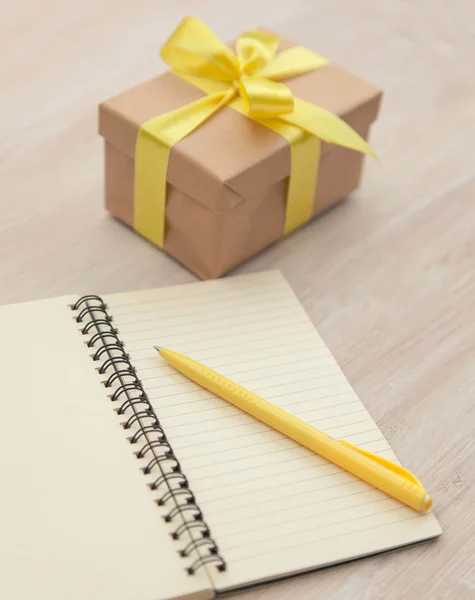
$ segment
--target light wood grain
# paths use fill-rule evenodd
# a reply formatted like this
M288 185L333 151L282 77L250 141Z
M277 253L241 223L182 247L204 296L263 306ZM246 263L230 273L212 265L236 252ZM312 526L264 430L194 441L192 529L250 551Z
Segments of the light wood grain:
M0 302L7 303L72 293L124 291L191 281L191 274L105 214L102 205L102 144L96 133L96 105L100 101L163 70L156 52L168 33L184 14L193 13L203 18L226 40L243 30L264 23L309 46L382 87L386 91L381 117L371 137L382 164L368 164L361 189L353 198L236 270L241 273L279 267L289 280L355 388L390 441L403 464L416 472L434 493L436 512L445 534L435 543L374 557L239 595L244 600L328 599L349 600L388 598L475 598L474 444L475 430L475 174L472 148L475 137L475 78L475 4L470 0L447 3L440 0L343 0L241 1L238 8L213 0L171 2L107 0L0 0L0 193Z

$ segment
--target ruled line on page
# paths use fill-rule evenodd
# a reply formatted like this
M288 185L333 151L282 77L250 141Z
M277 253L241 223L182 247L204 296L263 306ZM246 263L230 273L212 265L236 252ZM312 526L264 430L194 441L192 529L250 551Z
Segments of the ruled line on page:
M348 518L347 520L329 524L321 524L315 527L298 529L294 534L290 534L290 537L299 539L299 543L285 546L286 550L297 547L301 547L305 545L312 545L323 541L328 538L322 538L314 535L316 531L321 531L332 528L336 529L340 526L345 525L346 527L350 524L360 521L368 520L370 524L352 530L339 533L332 534L330 539L335 539L335 537L342 537L358 531L365 531L386 526L394 522L398 522L420 517L411 510L411 509L399 506L389 508L383 511L378 511L372 514ZM232 558L232 552L241 548L249 548L248 543L243 543L238 546L229 546L221 545L221 549L227 551ZM258 547L270 541L274 541L289 536L287 534L270 537L255 544L254 547ZM266 545L266 552L272 553L276 551L274 545ZM306 534L311 534L312 539L307 542L301 539ZM380 519L389 515L393 513L392 520ZM377 520L378 516L381 522L371 525L371 520ZM250 557L249 553L246 558Z
M315 400L318 400L321 396L318 390L328 390L332 389L334 393L328 394L330 397L337 396L338 392L336 388L344 387L346 392L351 393L351 386L346 380L336 383L330 383L326 382L321 386L308 386L293 390L286 388L284 392L278 394L266 393L260 395L269 400L273 400L280 397L290 396L294 397L298 394L302 394L310 392L316 393ZM216 397L208 394L210 393L203 388L196 387L192 390L170 393L165 395L160 393L154 394L150 394L149 399L158 400L165 397L168 399L172 397L186 396L190 398L190 402L212 398ZM265 389L283 388L277 384L272 386L265 386ZM263 391L264 387L260 388L253 388L253 391ZM303 380L303 384L307 381L314 381L313 379ZM188 395L193 393L193 397ZM290 386L291 383L285 385Z
M214 316L221 313L228 314L233 310L238 315L258 313L263 312L263 309L255 310L256 303L251 299L245 298L238 305L227 306L220 302L213 304L213 302L204 303L206 306L205 310L197 309L195 304L190 303L181 307L171 306L158 311L137 312L137 308L132 304L130 313L119 315L115 314L116 321L119 317L122 326L133 323L148 323L160 320L169 320L175 318L186 325L186 318L191 317L194 319L201 315ZM273 294L269 296L270 304L267 309L272 312L278 308L280 304L288 303L288 299L284 296L280 297ZM243 310L241 309L251 307L250 311Z
M306 321L300 316L295 316L294 311L289 311L287 307L282 310L272 311L272 316L264 316L269 315L268 311L259 312L259 318L248 320L249 315L235 314L228 314L224 317L214 318L211 325L209 323L203 326L203 318L192 321L184 321L178 318L180 327L187 326L187 335L203 334L206 335L215 331L222 331L223 327L226 327L227 331L231 332L244 326L252 326L256 331L256 325L260 324L264 325L263 329L268 328L274 321L278 322L285 318L287 323L301 323ZM167 329L176 330L177 322L169 319L164 319L165 323L155 327L148 326L138 329L129 329L126 324L121 324L120 334L124 341L128 342L133 341L142 341L165 334L168 338L173 337L181 337L184 333L167 333ZM200 325L201 327L191 327L189 326ZM134 338L134 334L138 334L138 338Z
M221 339L224 325L219 327L215 327L207 331L199 330L190 330L176 334L164 332L162 327L154 329L150 328L146 336L140 331L141 335L136 339L131 335L120 330L121 339L132 349L138 350L149 348L155 344L162 345L173 345L172 338L178 338L180 343L186 343L188 337L192 340L197 340L201 343L206 342L207 349L210 342ZM263 320L249 323L245 322L237 323L236 327L237 331L229 331L228 334L233 334L235 344L244 327L252 326L252 332L259 339L266 339L261 332L268 332L273 322L283 318L281 316L277 316L266 322ZM300 316L298 319L286 319L285 327L281 324L278 329L283 334L286 329L292 329L300 324L304 330L305 323ZM134 344L141 344L143 345L135 348ZM246 342L252 341L252 338L247 338ZM248 337L250 333L244 330ZM259 327L262 323L266 326Z
M232 446L225 450L220 450L221 455L227 452L231 452L237 449L246 449L268 446L276 442L288 442L290 448L298 443L294 441L282 436L282 434L277 434L280 436L269 440L267 440L237 447L236 446ZM352 434L346 435L344 439L351 439L359 435L368 433L379 432L378 427L374 427ZM216 454L216 450L211 451L202 453L203 452L193 453L193 458L200 458L206 456L213 456ZM185 456L184 451L180 455ZM334 428L335 429L339 429L342 427ZM322 430L325 432L329 430ZM378 437L377 439L382 439ZM217 461L218 465L219 461Z
M369 494L376 494L380 497L382 493L359 481L347 482L325 487L325 496L316 495L314 489L297 495L293 493L280 495L276 502L258 501L243 506L221 507L216 507L214 511L211 509L206 512L211 516L216 527L234 525L240 529L250 518L260 520L265 517L274 518L275 523L281 518L276 516L290 511L294 511L294 517L307 507L312 506L318 507L323 504L332 504L338 501L343 503L347 506L351 506L357 496L365 495L366 498L370 498Z
M352 416L358 414L363 415L364 409L357 412L347 413L338 425L333 425L330 427L326 427L323 421L331 421L335 422L335 418L333 417L311 421L306 421L310 424L318 424L318 429L326 433L338 430L346 429L357 426L361 426L364 423L373 423L371 419L367 416L360 420L348 419L348 416ZM260 445L266 440L283 439L288 439L286 436L269 427L266 429L261 429L232 437L233 441L246 439L251 442L250 438L258 436L261 440ZM201 448L210 444L218 444L224 440L230 439L225 437L218 437L213 436L207 441L200 440L199 444ZM196 448L196 444L179 444L175 447L180 449L191 448ZM354 435L372 431L374 428L350 433L344 436Z
M246 347L244 345L234 347L232 352L224 352L225 348L229 349L229 346L223 346L211 350L211 355L209 355L210 350L202 347L198 349L183 345L174 345L174 350L187 355L193 354L193 359L199 362L206 362L206 366L211 366L210 361L216 359L223 359L230 360L236 357L242 357L238 360L235 360L235 365L253 360L259 360L259 358L264 356L263 351L269 350L275 348L275 344L268 344L264 346L259 346L255 345ZM287 352L293 348L298 352L316 348L307 337L293 340L286 340ZM142 351L146 356L137 356L138 352L133 350L128 353L131 357L134 365L142 359L156 359L156 350L152 347ZM212 368L219 368L220 364L215 364ZM221 350L216 354L215 350ZM248 357L254 355L252 359Z
M240 447L220 453L223 455L217 461L212 453L203 453L197 456L192 453L185 454L185 452L180 453L181 462L190 472L190 477L192 473L201 473L203 469L212 464L218 468L225 463L241 462L248 461L250 474L254 463L252 459L256 454L256 450L259 450L259 454L271 459L286 455L282 453L294 451L300 452L301 448L297 443L288 439L284 440L276 440L274 444L250 447ZM378 442L382 442L384 438L375 433L368 442L363 442L355 436L347 438L357 445L363 446L364 443L366 449L371 451L371 444Z
M367 412L361 408L355 411L344 413L341 415L327 417L322 419L318 419L313 421L308 421L309 424L320 423L325 422L323 421L333 420L338 417L345 417L356 414L361 414ZM261 429L257 431L254 431L243 434L233 436L233 440L244 438L248 438L253 436L260 435L267 431L273 431L268 426L264 426L268 429ZM207 441L200 441L200 448L204 445L211 444L220 438L213 437ZM195 443L188 443L190 444L178 445L174 446L177 448L182 448L195 447ZM363 422L367 422L369 419L367 418L361 421L351 421L352 425ZM333 427L336 429L340 427L341 425ZM329 432L332 428L329 428L325 430Z
M358 399L353 399L353 400L335 404L335 403L330 404L311 409L311 412L316 412L325 410L350 406L352 404L356 404L360 406ZM257 424L257 422L253 417L249 416L242 412L242 417L247 419L241 423L226 425L219 424L219 430L223 430L233 428L239 428L244 427L251 423ZM316 401L311 399L296 403L284 404L279 403L280 408L284 408L292 406L296 406L296 404L306 404ZM350 392L342 392L344 393L327 396L323 396L317 399L333 398L340 396L354 395ZM190 401L188 400L177 405L189 405ZM188 436L184 435L177 435L173 437L175 439ZM193 401L193 404L208 401L206 400L201 400L199 401ZM204 434L208 430L202 430ZM214 432L215 428L210 430ZM176 406L176 404L172 404L172 406Z
M332 484L325 487L325 492L332 490L336 492L336 498L344 497L341 494L342 488L352 486L352 490L354 489L360 492L364 492L369 490L369 486L361 481L353 480L349 480ZM306 496L312 496L318 502L318 496L313 489L305 491L301 491L297 494L293 489L291 492L285 492L279 495L278 500L281 502L286 500L294 502L297 497L302 498ZM222 503L221 505L217 504L213 512L213 508L211 505L207 507L207 514L213 514L220 515L228 513L236 514L237 507L228 505ZM257 499L250 502L246 502L246 508L260 506L262 506L266 512L271 510L274 505L266 498L264 499ZM256 498L261 497L256 494Z
M278 474L282 479L277 478L274 473L254 479L246 479L239 482L241 484L249 484L249 486L241 486L242 492L233 493L233 486L228 484L226 487L227 496L216 495L216 487L200 488L200 494L207 494L208 501L217 501L244 496L252 492L256 492L262 489L268 490L280 488L285 479L285 475L289 479L293 479L292 485L308 482L313 482L334 476L341 475L341 469L338 467L327 462L317 462L315 465L303 467L301 469L282 471ZM273 482L264 480L271 478L279 479L279 484L272 486L268 484ZM294 474L297 474L294 479Z
M342 479L346 482L352 480L352 477L335 466L332 473L324 473L320 475L310 472L310 475L308 470L304 473L298 473L292 482L292 487L307 484L317 484L309 491L314 491L320 489L327 489L326 483L334 478L338 481ZM246 497L254 492L258 493L264 491L268 493L281 488L282 486L281 482L273 485L267 485L262 488L257 485L261 483L261 479L254 482L257 487L247 489L243 491L239 492L228 493L223 495L215 495L216 489L207 490L212 493L207 498L207 504L212 505L212 503L221 503L227 500ZM202 490L202 499L205 498L206 491ZM230 488L226 488L227 493Z
M235 417L239 417L243 414L238 408L231 407L222 407L228 411L219 417L214 417L211 419L199 419L192 417L187 419L187 424L193 424L214 423L210 430L207 426L203 434L213 434L216 429L223 429L225 432L223 439L230 439L229 433L232 433L232 439L238 439L242 437L233 434L237 432L229 432L228 428L222 427L223 421L227 421L225 425L229 423L229 419ZM310 424L321 424L320 427L324 428L325 424L322 420L321 416L316 414L318 410L298 412L294 415ZM179 420L182 415L173 414L173 415L162 416L162 420L171 428L177 427L176 421ZM244 421L240 420L240 432L255 424L257 420L252 419ZM365 419L373 424L373 421L366 415ZM262 429L260 432L261 435L266 431L270 430L270 427L266 430ZM338 430L338 435L341 437L345 433ZM196 414L194 413L181 413L186 416ZM339 415L334 415L333 420L337 419ZM220 437L214 439L219 442ZM309 415L313 418L308 418ZM343 428L343 425L338 426ZM317 418L312 417L317 416Z
M186 306L193 307L200 306L201 302L196 302L197 298L204 298L204 304L209 304L211 299L216 301L225 302L235 299L235 292L222 292L219 294L210 293L209 291L200 293L184 294L182 289L179 294L172 296L163 296L158 299L143 302L131 301L123 303L118 303L113 300L108 300L108 306L109 310L118 316L122 317L128 314L139 314L147 311L147 307L152 310L161 310L171 301L173 305L182 307ZM242 288L238 290L239 294L252 299L254 303L259 303L269 299L275 298L279 293L282 294L282 288L276 285L274 290L271 286L266 285L265 289L261 288L255 289L254 287ZM177 300L184 300L183 304L178 304ZM121 308L132 309L127 311L122 311ZM155 305L157 308L153 309L151 305ZM133 293L135 298L138 293ZM289 298L288 293L284 297Z
M181 462L190 474L190 478L194 474L200 474L211 465L215 466L217 470L223 465L227 467L248 461L250 474L255 463L254 459L256 448L236 448L234 451L226 453L226 458L220 458L217 462L212 454L208 454L197 457L191 454L187 456L181 456ZM306 450L291 440L281 440L274 445L260 448L259 456L270 462L284 456L289 456L293 451L302 456L301 451ZM382 436L375 435L373 438L365 442L360 439L353 439L351 442L371 452L374 447L380 447L379 442L386 442ZM312 453L309 450L309 457Z
M315 362L317 359L326 366L334 365L334 360L330 355L309 354L305 361L299 360L294 360L272 364L267 368L275 368L286 367L292 365L298 365L303 363L301 362L311 362L315 369ZM146 381L152 379L157 379L174 375L181 378L182 380L186 380L186 378L174 370L174 368L168 365L157 365L157 366L141 368L141 373L148 371L154 371L160 374L151 375L146 377L142 377L142 381ZM221 365L220 370L227 377L235 377L243 374L247 374L262 370L262 365L253 368L245 369L241 369L237 371L229 370L229 368L234 368L236 363L230 363L226 365ZM327 361L328 365L324 362ZM166 369L165 373L162 372Z
M304 377L298 380L299 384L317 381L324 384L320 386L316 386L310 390L322 389L328 387L333 387L347 384L347 380L342 373L334 373L327 375L322 375L310 377ZM181 396L189 394L203 393L203 388L192 382L181 382L177 385L183 385L185 383L193 387L189 389L177 391L167 391L166 394L167 398L175 396ZM283 381L279 383L273 383L270 385L264 385L257 387L253 387L253 392L262 392L266 390L272 390L281 387L291 385L298 382L294 381ZM146 390L160 390L163 386L146 386ZM327 383L328 378L339 379L343 380L336 383ZM262 381L264 378L255 378L250 381ZM303 371L307 373L316 371L315 369L310 369ZM268 379L275 382L275 377L271 375ZM176 384L170 384L174 388ZM245 379L242 383L247 383ZM303 388L307 391L309 388ZM294 390L290 390L292 394Z
M222 545L223 549L235 550L251 543L265 544L288 536L295 537L312 532L323 530L376 516L379 517L395 511L403 511L407 514L406 509L389 497L385 496L376 500L367 501L363 504L354 504L342 507L338 509L315 513L297 526L295 521L279 521L279 527L260 527L241 532L234 532L232 545L227 548Z
M349 493L345 494L341 491L334 497L317 497L314 490L300 491L297 498L294 493L287 496L279 495L272 501L270 506L266 506L266 501L262 502L263 508L261 512L255 508L251 511L245 509L249 504L233 505L223 512L223 506L218 503L213 506L209 507L211 512L217 515L213 522L216 524L226 523L242 530L242 519L247 522L258 521L252 527L253 529L267 522L275 525L275 519L271 516L276 513L284 514L288 512L294 512L298 507L298 519L294 513L293 520L306 519L305 507L313 507L322 504L329 504L334 507L338 503L351 506L346 500L346 496L354 496L362 493L375 495L378 497L385 496L382 492L367 485L360 491L354 492L348 483ZM311 467L304 467L295 471L300 473L306 470L310 474L317 476L323 465L319 463ZM194 479L194 492L200 496L206 492L214 491L215 487L209 488L200 487ZM273 478L278 479L282 473L290 475L292 470L275 472L267 476L270 482ZM336 473L338 468L327 463L325 466L329 473ZM228 513L232 516L227 518L221 516ZM349 483L361 483L358 481L352 481ZM264 478L260 474L259 479ZM326 485L325 490L330 489Z
M174 428L177 424L176 421L181 419L188 424L200 424L218 421L228 420L232 417L237 417L248 414L230 404L224 404L224 402L211 397L202 403L206 406L197 410L189 410L191 402L186 402L181 404L177 407L170 405L165 409L160 409L161 419L166 419L169 426ZM341 407L349 407L352 405L362 406L355 400L350 400L344 403L332 404L309 408L302 410L303 407L294 410L291 405L287 405L274 403L291 414L308 422L319 422L323 417L322 411L328 411L334 408L341 410ZM239 421L236 425L245 425L256 422L256 419L249 417L248 419ZM229 424L220 422L218 428L229 429L222 426ZM337 412L334 415L335 419L341 413ZM194 416L190 418L190 415L196 415L202 413L199 417ZM216 429L213 426L211 430ZM325 399L324 395L321 399ZM210 429L206 426L206 430ZM322 388L326 390L329 388ZM208 417L212 414L211 418Z
M233 457L225 460L221 460L217 463L213 462L203 463L203 461L193 464L192 465L190 460L187 460L187 469L189 469L196 473L200 472L203 468L211 465L218 466L225 465L229 466L230 463L243 463L243 456L238 457ZM306 450L305 448L298 446L287 447L278 449L274 449L267 452L258 453L260 457L270 458L273 460L272 456L286 452L290 454L291 451L299 451ZM360 443L359 446L369 451L374 452L373 444L382 441L387 443L384 437L381 437L376 439ZM309 456L312 451L307 450ZM245 456L244 458L249 458L249 456Z
M282 434L270 428L266 431L260 431L235 437L233 440L233 445L228 447L231 450L249 448L253 446L263 446L272 442L280 440L289 440ZM349 421L346 426L346 431L344 438L347 439L359 435L376 431L380 431L376 428L365 428L364 424L368 427L370 420L368 418L358 421ZM212 439L207 442L199 442L200 451L205 446L209 446L209 452L197 454L193 454L194 457L210 454L214 454L217 450L221 453L227 451L221 449L221 442L225 442L227 438L220 438L216 439ZM340 424L330 427L318 427L325 433L330 434L335 431L339 431L345 428L344 424ZM196 448L191 444L186 445L177 445L176 449L182 453L186 452L188 448ZM260 441L253 444L250 438L259 436ZM349 433L347 432L356 426L359 430L361 426L361 430Z
M189 303L191 297L195 303L196 298L205 297L208 303L211 295L215 297L219 294L213 294L210 289L197 291L191 286L185 284L172 287L161 288L128 294L116 294L111 298L107 298L108 308L115 311L117 315L122 313L117 309L134 307L138 309L143 306L154 304L160 307L164 304L169 301L175 302L184 298ZM246 296L260 295L270 292L271 286L267 283L264 291L258 287L252 286L247 287L239 286L239 292L246 290ZM231 299L235 298L233 290L226 292L221 291L219 295L219 299ZM121 302L118 301L118 296L128 297L129 300ZM149 298L148 300L137 300L142 296ZM153 301L149 297L154 297ZM175 295L172 291L176 291ZM133 297L133 301L129 298Z
M236 416L242 414L242 412L232 406L224 406L219 408L222 410L228 410L228 414L223 415L216 417L211 418L213 419L203 419L201 420L193 418L193 423L206 423L206 422L222 420L231 418ZM179 418L182 416L186 416L186 413L182 415L171 416L167 417L161 414L161 418L170 420L172 418ZM168 428L173 428L180 427L180 424L168 424Z
M227 343L210 344L202 342L198 335L195 340L178 341L173 344L173 349L180 352L189 354L193 353L193 358L198 361L207 358L219 358L238 355L265 351L260 358L264 358L266 354L274 355L273 350L282 349L287 356L291 357L293 352L299 352L300 345L307 345L311 342L311 349L315 351L319 348L307 330L280 333L278 329L274 328L269 336L252 336L252 332L248 333L248 338L241 340L235 339L231 345L224 329L220 338ZM157 355L154 346L161 344L152 342L148 345L140 348L133 348L126 345L130 354L139 358L145 354L149 358L153 357L156 365ZM322 354L325 349L321 348Z
M220 412L221 414L209 420L217 420L227 418L231 415L239 415L244 413L230 404L224 404L225 401L219 400L212 396L198 396L204 402L213 404L207 408L201 408L195 411L188 410L187 407L198 402L194 402L192 397L188 395L186 397L188 401L178 405L178 410L180 406L184 408L173 414L168 413L168 409L177 406L172 404L167 407L162 409L159 405L155 404L160 413L161 417L169 419L176 417L178 418L197 413L212 410L216 413ZM348 384L336 384L333 386L324 386L320 388L313 388L313 392L318 392L323 391L323 394L316 395L315 401L327 398L335 398L341 395L350 394L350 390ZM273 400L280 398L287 398L292 396L292 392L287 392L282 394L270 395L266 395L264 399ZM208 422L206 415L202 415L206 418L201 419L193 418L194 423ZM305 413L309 414L314 411L320 410L316 403L315 409L308 409ZM294 412L290 410L293 404L284 405L288 412ZM302 394L312 390L312 388L308 388L299 391ZM283 403L274 402L274 404L284 407ZM305 414L303 410L294 416ZM328 408L333 405L329 404L321 408ZM333 394L326 393L333 388ZM154 400L153 396L149 396L149 400ZM196 393L205 394L204 390ZM169 427L176 427L170 422ZM342 387L347 389L339 391ZM222 414L225 410L227 414Z
M334 466L332 471L328 469L329 465L327 461L320 459L314 464L298 468L283 469L278 472L279 476L297 473L311 472L313 478L324 477L340 471L338 467ZM245 478L231 481L227 483L227 489L231 490L235 484L249 483L257 481L254 478ZM276 478L276 471L273 471L264 475L259 475L258 480L260 482L270 479ZM215 486L211 485L210 487L202 487L198 488L201 493L208 492L215 492L216 490ZM318 470L322 471L322 475L318 475Z
M228 368L233 368L238 364L244 365L247 364L255 365L255 361L249 361L231 362L219 365L220 370L229 377L238 374L252 372L258 370L262 370L263 367L278 367L291 364L299 364L303 360L297 358L291 361L273 363L274 359L280 361L283 354L274 354L271 356L267 356L265 360L258 361L260 366L248 369L241 367L239 371L229 371ZM156 355L153 355L154 363L152 366L140 368L141 373L152 370L161 373L156 377L165 377L172 375L181 376L174 368L168 365L156 365ZM305 360L314 360L327 361L331 364L336 363L330 353L327 351L319 353L309 351L305 353ZM212 368L217 368L218 365L207 363ZM147 380L149 377L143 377L142 380Z
M197 487L201 500L207 504L208 510L221 512L224 506L233 510L240 507L248 505L247 498L259 498L261 502L269 501L271 505L270 510L282 503L286 496L277 491L291 489L292 495L311 494L315 493L315 497L324 497L326 490L336 486L360 481L355 477L327 461L323 463L316 459L314 465L293 471L289 470L275 473L274 478L262 476L251 479L242 480L239 486L230 484L214 487ZM369 485L361 482L365 489L374 489Z
M293 328L295 330L290 333L287 331L267 336L262 336L258 335L253 337L250 334L242 333L235 337L245 336L243 342L248 348L251 347L254 342L267 342L271 340L277 340L303 334L305 330L300 331ZM223 348L228 348L229 344L219 344L211 346L208 343L203 345L204 340L200 338L197 338L196 343L200 344L198 348L191 348L188 346L187 352L196 352L201 350L212 351ZM154 339L151 340L149 345L134 348L133 343L129 343L127 346L130 350L137 352L150 350L153 346ZM207 342L222 340L223 335L215 337ZM180 346L194 342L183 341L183 343L179 342ZM178 346L174 346L174 350L176 348L179 350ZM290 326L289 329L293 329Z
M306 542L289 545L285 545L284 547L271 547L270 549L266 549L266 555L271 555L281 554L285 552L294 551L311 545L316 546L320 544L331 540L334 541L356 534L364 532L369 532L378 529L387 528L391 526L416 519L423 519L426 515L419 515L415 515L399 518L389 522L365 526L364 526L337 534L338 535L333 534ZM247 550L244 555L232 557L233 564L240 561L242 562L251 560L255 560L257 556L262 556L262 551L255 553L250 553Z
M275 373L269 373L264 376L245 378L234 378L234 382L246 387L256 381L264 382L265 381L274 381L277 374ZM182 386L185 384L190 385L198 385L187 380L185 376L181 376L180 381L175 381L161 385L150 385L150 383L146 384L148 390L160 390L164 388L168 388L167 392L164 393L168 395L168 390L173 387ZM311 366L302 368L303 369L295 369L288 371L282 370L278 373L279 377L293 377L298 376L303 373L315 372L315 363ZM319 379L322 379L341 376L341 373L333 365L329 365L327 368L330 372L321 374ZM142 381L156 379L152 377L147 378L142 378ZM314 380L314 378L308 380ZM264 389L262 386L260 389Z
M277 376L293 376L303 372L310 371L315 372L315 368L318 362L319 369L323 376L330 374L337 375L342 374L334 362L323 358L317 359L313 358L293 362L292 366L284 363L269 366L263 371L262 365L253 369L236 371L234 374L227 369L220 368L220 373L227 377L232 377L235 382L240 383L257 381L263 378L268 379L272 379ZM168 387L185 383L191 384L192 382L185 376L173 370L162 375L160 370L140 379L143 381L151 382L155 380L160 384L160 379L167 375L167 382L160 385L151 385L151 383L147 383L148 389L152 388L157 389L161 387Z
M222 475L235 476L236 474L249 472L249 465L235 469L229 467L229 460L228 463L224 462L220 463L220 465L228 465L221 471L215 469L214 471L212 466L208 467L209 473L203 468L201 476L195 476L193 480L195 482L204 481L216 479L217 476L221 477ZM267 469L271 466L279 465L289 463L295 463L298 461L308 461L308 459L316 457L317 455L311 456L308 454L298 456L279 460L272 459L272 461L258 465L254 464L253 467L256 470L263 469ZM375 454L380 455L389 454L388 459L393 460L394 454L392 450L386 444L378 448L373 448L372 451Z
M261 436L266 433L279 436L271 439L281 439L282 433L275 432L271 429L267 431L254 431L250 433L245 433L240 435L234 436L233 440L241 440L245 438L248 439L257 436ZM339 429L344 426L341 424L337 425L334 427L328 427L325 429L320 426L321 421L309 421L309 425L319 424L319 429L325 433ZM199 443L201 447L211 444L215 444L225 438L213 438L206 441L201 440ZM367 418L360 421L348 421L347 425L357 425L370 422ZM195 444L184 444L182 445L177 445L176 449L194 448ZM346 413L346 416L355 414L357 413ZM329 416L327 420L332 420ZM367 433L366 432L358 432L360 433ZM372 431L371 429L367 431Z
M272 344L261 347L255 350L249 351L249 349L236 352L226 353L222 352L214 356L196 355L193 358L198 361L207 361L207 366L211 366L213 368L220 368L222 364L218 362L212 364L208 361L226 358L225 364L234 357L244 355L248 358L244 360L234 361L234 364L243 364L252 360L249 356L253 354L257 354L263 350L268 350L276 346ZM155 365L156 356L156 351L152 348L146 351L146 356L138 357L136 352L128 352L131 356L134 365L144 360L150 362L151 358ZM307 350L315 350L315 344L311 341L306 339L307 343L302 347L302 340L298 340L295 342L295 350L301 352ZM288 355L293 346L292 344L286 344L286 348L280 353L273 353L273 358ZM185 352L184 347L179 351Z
M251 538L262 539L266 531L276 530L276 521L281 527L289 526L296 530L300 523L306 524L308 528L314 520L320 521L330 515L334 518L345 514L356 509L371 507L371 512L375 509L379 513L387 506L400 506L387 496L378 490L368 488L368 490L351 493L338 498L315 503L299 503L298 507L288 505L285 509L275 510L249 518L245 522L239 519L215 522L215 532L220 537L232 538L234 542L241 536L246 536L249 542L255 541ZM295 515L297 507L299 517L297 524ZM339 524L337 519L333 524ZM340 518L340 522L345 520Z
M300 447L295 447L290 450L282 449L281 454L287 458L282 459L280 456L275 456L278 452L270 452L260 455L258 461L254 457L234 458L223 461L216 465L214 463L195 465L190 465L190 470L195 474L194 481L207 480L211 477L218 479L221 483L226 481L226 476L232 476L243 471L249 473L256 468L257 474L254 476L259 477L259 469L271 469L276 465L291 462L298 465L297 461L304 462L319 460L318 456L302 446ZM369 450L378 455L382 455L386 454L390 460L394 460L394 454L387 444L386 440L366 443L364 447ZM285 456L282 451L286 451Z
M290 512L294 513L293 521L295 518L295 511L298 510L299 514L309 508L317 508L326 504L334 505L336 501L345 502L347 506L358 504L358 498L363 498L363 503L373 501L366 499L376 496L379 501L382 493L374 489L366 489L354 491L350 489L350 493L344 494L339 493L338 497L334 498L327 498L308 501L307 495L302 497L288 496L287 499L293 501L282 508L278 509L273 508L275 505L269 508L264 507L261 511L255 510L250 518L246 512L245 520L240 518L239 511L234 510L232 516L223 519L218 517L225 513L219 513L214 520L215 526L220 528L223 532L223 526L229 526L238 527L240 532L247 522L248 525L254 521L261 522L266 517L274 523L281 520L283 515ZM254 526L249 528L253 530Z

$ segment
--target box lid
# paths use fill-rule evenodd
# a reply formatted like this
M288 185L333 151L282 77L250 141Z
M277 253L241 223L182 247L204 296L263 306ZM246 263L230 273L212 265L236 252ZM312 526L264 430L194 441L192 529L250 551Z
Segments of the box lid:
M250 195L288 176L290 169L290 149L287 141L276 133L229 107L225 106L200 127L172 148L168 169L168 182L217 212L227 211ZM124 154L133 158L137 134L140 126L148 120L191 102L203 96L203 92L171 73L167 72L99 104L99 133ZM295 96L324 108L350 123L357 119L370 123L376 119L382 94L379 89L335 64L331 63L326 66L284 81ZM280 37L280 50L294 46L292 42ZM323 143L322 157L331 150L331 145ZM223 186L232 190L237 194L223 194Z

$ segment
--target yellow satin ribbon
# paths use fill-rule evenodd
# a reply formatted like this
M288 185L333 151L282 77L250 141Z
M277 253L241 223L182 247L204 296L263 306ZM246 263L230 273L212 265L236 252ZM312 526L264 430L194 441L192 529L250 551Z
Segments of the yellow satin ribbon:
M296 46L278 53L279 37L255 30L243 34L237 39L236 54L226 45L199 19L187 16L178 26L161 50L161 56L176 75L205 92L206 96L177 109L149 120L140 129L136 140L135 162L134 228L159 247L163 247L165 231L166 187L168 162L171 147L199 127L223 106L229 106L284 137L290 144L291 160L284 233L289 233L311 218L320 156L321 140L374 156L367 142L339 117L314 105L293 96L289 88L279 81L328 65L328 60L301 46Z

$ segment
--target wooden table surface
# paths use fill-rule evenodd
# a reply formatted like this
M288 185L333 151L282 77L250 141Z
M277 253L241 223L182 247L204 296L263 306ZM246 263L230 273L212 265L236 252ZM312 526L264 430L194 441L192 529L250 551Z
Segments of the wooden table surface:
M238 269L237 274L279 267L293 286L313 320L404 465L417 472L434 495L434 510L445 532L440 541L366 559L239 595L241 600L424 598L475 598L475 410L475 174L473 145L475 140L475 5L472 0L451 1L449 11L444 0L295 0L289 1L257 0L228 4L214 0L169 2L153 0L0 0L0 293L1 304L73 293L125 291L193 281L191 274L105 214L102 204L103 164L101 140L96 133L96 106L100 101L163 70L157 49L182 16L192 13L206 20L225 40L245 29L265 24L337 61L386 90L382 112L371 138L382 164L368 163L360 191L338 207Z

